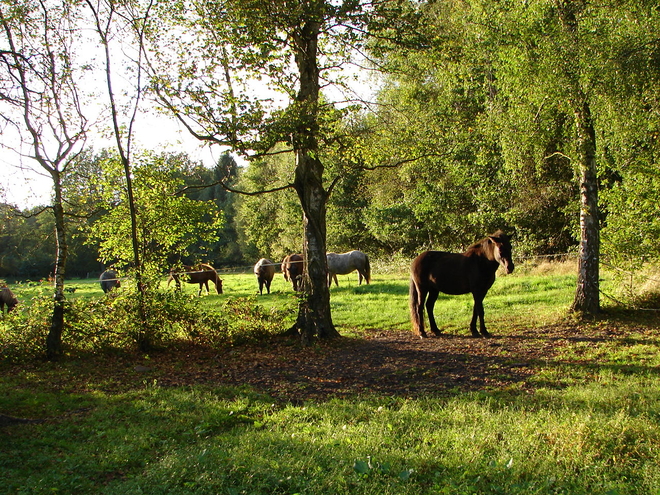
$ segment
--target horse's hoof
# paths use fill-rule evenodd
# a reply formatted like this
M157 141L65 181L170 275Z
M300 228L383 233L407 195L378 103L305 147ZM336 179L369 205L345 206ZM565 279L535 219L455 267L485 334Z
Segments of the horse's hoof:
M481 338L482 336L481 334L477 333L472 333L471 337L474 338Z
M427 338L427 334L425 333L420 333L419 335L420 339L424 339Z
M486 332L482 334L484 338L490 338L492 335L490 333Z

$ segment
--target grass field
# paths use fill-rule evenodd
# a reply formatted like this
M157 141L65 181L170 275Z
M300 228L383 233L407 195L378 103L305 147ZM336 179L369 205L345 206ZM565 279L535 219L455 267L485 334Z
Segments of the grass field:
M56 364L32 360L0 367L0 413L29 418L47 418L43 423L0 425L0 494L74 493L83 494L598 494L660 494L660 324L651 312L621 311L610 306L607 317L589 322L574 321L565 315L575 290L573 270L547 271L522 268L513 275L498 278L485 301L487 323L492 333L515 338L552 327L556 334L566 325L575 333L549 342L562 343L550 360L537 362L531 388L473 391L413 398L403 395L380 395L356 390L353 397L292 402L278 400L246 387L203 384L167 387L147 377L140 383L112 370L113 356L81 355ZM375 329L408 332L407 279L404 273L375 274L372 285L357 286L357 276L343 276L332 290L333 318L341 334L356 339L367 338ZM255 296L257 288L253 275L225 274L225 294L203 296L197 301L211 312L231 298L248 297L267 308L296 304L289 286L277 275L271 295ZM439 326L450 335L465 336L473 302L467 297L440 297L435 309ZM103 298L96 281L76 281L71 298ZM24 302L47 287L11 286ZM93 367L106 367L115 384L99 373L87 373ZM605 273L602 287L608 291L613 284ZM191 356L180 354L181 370ZM226 352L242 354L240 345Z
M406 330L410 327L408 304L408 275L404 269L390 270L385 274L374 273L372 283L358 285L357 273L338 276L339 286L331 286L331 303L334 324L341 328L356 329L379 328ZM575 273L571 268L561 268L548 277L543 270L536 270L539 275L519 267L518 272L508 276L499 276L485 300L487 322L497 325L500 318L506 321L522 318L533 323L555 318L565 313L571 302L575 285ZM296 298L290 283L285 281L280 273L276 274L271 287L271 294L258 295L258 286L254 276L251 272L234 273L220 273L225 291L222 295L216 294L211 283L209 295L204 288L199 304L206 308L215 309L229 298L254 298L257 304L267 308L290 306L295 308ZM441 295L436 304L435 314L439 325L446 333L463 332L472 315L472 295L456 296ZM67 282L67 299L103 297L98 281L93 279L76 279ZM48 284L25 283L9 285L24 303L29 304L31 298L38 295L51 295L52 289ZM198 293L198 284L183 284L182 291L192 297ZM160 286L165 289L167 285L164 278ZM124 280L124 288L132 282Z

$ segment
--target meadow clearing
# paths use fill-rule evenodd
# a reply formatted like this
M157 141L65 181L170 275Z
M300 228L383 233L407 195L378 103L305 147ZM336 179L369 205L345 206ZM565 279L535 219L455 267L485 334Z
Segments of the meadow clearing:
M486 320L493 339L468 338L472 302L470 296L441 297L436 304L436 318L445 335L422 340L411 334L407 311L407 278L405 270L374 266L373 284L358 286L356 274L339 277L339 287L331 287L333 318L343 338L302 348L296 340L276 335L295 315L296 297L278 273L270 295L257 295L256 279L249 273L223 273L225 294L196 297L197 287L183 286L187 299L208 313L234 310L233 300L260 308L259 321L277 320L272 331L246 341L230 340L209 346L202 333L174 339L160 350L146 355L121 346L90 350L69 339L67 357L56 364L33 358L1 361L0 413L41 421L0 426L0 493L146 493L309 494L342 493L375 494L494 494L498 493L635 494L660 493L660 359L657 312L619 307L606 298L603 318L585 322L566 314L574 292L575 276L572 267L519 265L514 274L498 278L485 300ZM71 280L71 299L105 300L96 280ZM602 291L612 291L619 282L605 272ZM9 317L0 325L6 357ZM255 314L241 310L237 317L250 320ZM31 285L35 295L43 286Z

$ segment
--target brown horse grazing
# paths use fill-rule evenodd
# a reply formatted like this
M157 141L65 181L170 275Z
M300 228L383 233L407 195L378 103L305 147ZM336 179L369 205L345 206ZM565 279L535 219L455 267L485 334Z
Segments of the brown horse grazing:
M0 288L0 313L4 314L4 310L5 304L7 307L7 313L11 312L19 302L17 298L9 288L5 286Z
M341 254L333 253L327 253L328 281L330 287L333 279L338 287L337 274L343 275L348 274L356 270L358 271L358 277L359 285L361 285L363 278L369 285L371 278L370 263L367 255L357 249L349 252Z
M201 296L203 286L205 286L208 295L209 291L208 281L212 281L215 285L217 294L223 294L222 282L214 268L208 264L199 264L194 266L189 266L183 265L181 272L173 268L170 273L167 283L168 287L172 280L175 280L177 289L181 289L181 278L185 283L195 284L195 283L199 284L199 289L198 296Z
M508 237L499 230L493 234L470 246L464 254L435 251L427 251L419 255L412 263L409 296L410 310L413 329L422 338L427 337L424 328L424 302L428 295L426 305L431 331L436 335L441 334L434 319L433 308L440 292L452 295L472 293L474 301L473 313L470 328L473 337L490 336L485 326L483 300L495 279L495 274L499 266L503 266L507 274L513 272L514 264L511 258L511 245ZM479 317L481 336L475 325Z
M118 275L116 271L112 269L108 269L101 274L99 279L101 287L104 293L108 293L112 290L121 286L120 281Z
M302 290L303 259L304 260L303 256L299 254L292 254L287 256L286 256L282 262L281 267L284 278L287 281L291 281L294 291Z
M255 264L254 269L254 273L257 278L259 286L259 293L263 295L263 290L264 284L269 295L271 283L274 277L275 271L275 267L272 261L268 259L262 258Z

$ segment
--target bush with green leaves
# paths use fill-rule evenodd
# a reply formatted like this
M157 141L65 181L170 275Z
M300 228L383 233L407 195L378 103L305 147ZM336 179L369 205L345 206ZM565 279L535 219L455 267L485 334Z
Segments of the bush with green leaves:
M259 340L283 331L294 323L287 320L296 313L290 307L267 309L257 304L256 298L229 298L216 308L201 305L198 297L171 290L152 290L140 295L132 291L91 299L83 298L66 301L64 343L66 351L69 355L84 353L109 352L115 350L132 351L145 337L153 348L164 348L185 342L214 347L240 342ZM0 361L17 362L42 356L49 327L53 301L48 296L36 296L24 310L13 312L0 321Z

